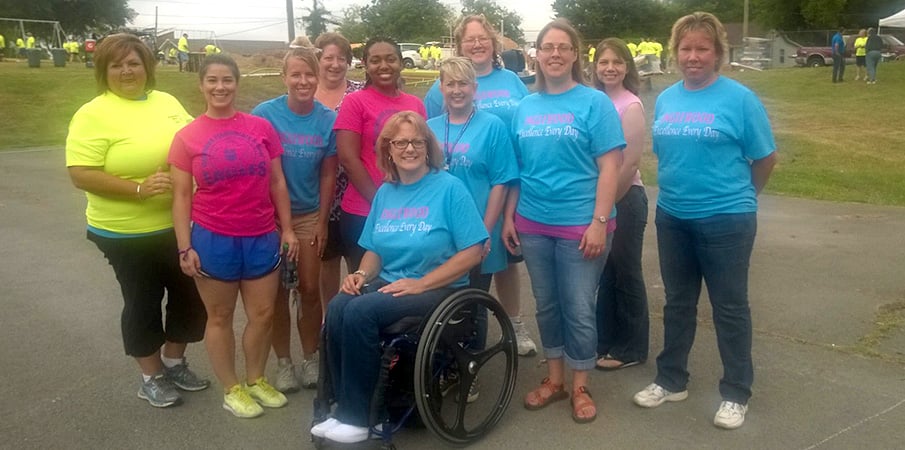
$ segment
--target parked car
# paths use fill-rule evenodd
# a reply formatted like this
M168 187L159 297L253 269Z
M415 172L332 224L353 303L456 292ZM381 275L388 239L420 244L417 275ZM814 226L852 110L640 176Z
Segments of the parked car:
M403 68L410 69L422 66L422 60L418 50L421 44L413 43L398 43L403 57Z
M824 47L800 47L796 53L796 64L800 66L805 66L818 67L826 65L832 65L832 48L828 46ZM883 60L894 60L905 59L905 45L893 35L879 35L882 40L884 45L883 56ZM846 43L846 52L845 54L847 63L852 63L854 60L854 44L855 35L844 35L843 37Z

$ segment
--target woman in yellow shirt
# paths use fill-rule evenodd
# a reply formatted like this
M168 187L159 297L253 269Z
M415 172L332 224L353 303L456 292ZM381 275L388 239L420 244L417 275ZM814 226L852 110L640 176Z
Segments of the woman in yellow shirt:
M867 52L866 48L867 38L867 29L860 29L858 36L854 41L853 47L854 45L856 60L856 74L855 81L859 81L863 75L866 80L866 58Z

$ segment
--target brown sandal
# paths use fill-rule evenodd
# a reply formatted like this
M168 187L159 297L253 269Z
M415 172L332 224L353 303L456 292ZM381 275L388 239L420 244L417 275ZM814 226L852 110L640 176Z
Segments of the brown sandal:
M585 386L581 386L573 391L571 403L573 408L572 417L573 421L580 424L592 422L597 418L597 409L589 391ZM583 410L589 406L594 408L594 412L592 416L582 417L578 415L579 411Z
M556 385L552 384L549 377L543 379L541 385L537 388L529 392L525 398L524 403L524 407L529 410L538 410L543 408L554 402L568 398L568 394L564 389L564 384Z

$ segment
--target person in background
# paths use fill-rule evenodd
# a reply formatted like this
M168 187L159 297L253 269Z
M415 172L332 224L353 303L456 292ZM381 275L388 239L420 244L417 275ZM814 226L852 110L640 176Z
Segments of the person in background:
M861 29L858 35L853 42L853 46L855 50L856 66L856 76L853 80L858 81L862 79L862 76L867 81L867 76L865 68L866 64L866 57L867 29Z
M533 42L527 52L528 60L528 67L531 72L536 71L536 63L537 51L535 46Z
M639 74L626 44L621 39L609 38L598 44L596 65L592 83L612 100L621 120L626 146L623 151L623 162L619 170L616 196L616 208L618 212L618 223L598 290L597 303L597 368L605 371L625 368L646 362L649 349L649 321L648 304L642 266L643 239L648 215L648 201L639 169L647 137L643 106L638 95L640 84Z
M438 68L440 63L442 59L442 51L440 47L435 43L430 46L430 56L433 61L433 67Z
M633 397L634 403L647 409L687 398L688 358L694 341L697 323L697 308L703 281L706 283L723 371L719 386L722 399L713 420L714 426L733 430L744 424L754 376L752 357L752 327L748 293L748 273L757 225L757 196L766 185L776 161L774 140L766 110L753 92L734 80L720 75L719 70L728 57L729 46L723 24L711 13L697 12L678 19L672 27L670 47L683 78L662 92L657 99L653 119L653 151L657 155L659 191L656 214L656 223L660 268L666 296L663 312L664 346L657 359L657 374L654 381Z
M631 42L627 42L627 48L628 48L631 54L631 55L633 59L638 53L638 45L635 44Z
M377 163L375 147L379 133L387 119L397 112L409 110L426 117L423 104L419 98L403 92L400 88L402 64L402 55L397 43L387 38L377 37L368 41L364 47L364 60L366 76L365 89L346 95L335 124L338 157L347 174L350 182L343 196L341 205L340 230L348 272L356 271L366 250L358 244L374 196L384 177Z
M883 41L877 34L877 30L872 27L868 29L868 37L865 46L866 54L867 84L876 84L876 74L878 65L882 59Z
M286 397L267 382L264 374L271 341L274 303L278 289L282 248L284 257L292 260L297 257L299 245L292 227L289 197L280 157L283 152L279 136L267 120L237 111L235 105L240 73L234 60L222 54L206 57L199 68L200 88L207 103L205 113L178 132L173 140L168 158L173 172L173 217L182 272L194 278L208 314L205 342L212 368L224 389L223 408L240 418L256 417L263 413L261 406L277 408L287 404ZM246 383L240 383L235 369L234 313L239 292L241 294L247 319L243 334L242 347L245 354ZM281 231L277 232L275 218Z
M25 45L26 49L31 49L36 48L36 43L35 38L31 32L27 32L26 35L26 41Z
M461 180L443 170L444 159L437 140L419 113L404 110L389 117L377 141L377 163L386 180L378 189L359 242L367 250L358 269L348 275L343 282L341 293L330 301L325 322L326 354L335 391L336 407L333 417L313 426L310 431L313 436L340 443L355 443L367 440L370 405L380 370L380 331L404 317L427 315L445 298L457 290L468 286L470 269L479 264L488 235L474 201ZM401 211L417 211L417 220L425 225L410 233L397 231L414 218Z
M1 33L0 35L0 62L2 62L5 56L6 52L6 43L5 38Z
M189 52L190 52L187 33L183 33L183 34L178 41L177 48L177 60L179 64L179 71L183 72L187 69L186 64L189 59Z
M122 292L123 306L120 321L124 352L135 360L142 374L137 396L158 408L180 403L181 397L177 390L201 391L210 384L190 370L185 358L186 344L200 341L204 337L206 316L204 307L192 280L181 272L172 217L172 178L167 166L167 153L175 132L191 121L191 117L173 96L156 90L155 61L149 49L133 34L114 34L106 38L97 50L94 69L99 95L81 107L72 118L66 142L66 163L72 183L87 194L87 239L96 245L113 269ZM165 295L167 299L163 318L160 309Z
M832 38L831 42L833 63L832 78L833 83L842 82L844 81L845 60L845 44L843 36L844 29L840 28Z
M472 63L477 76L477 89L474 94L477 110L489 112L500 118L508 127L511 123L513 115L521 100L529 94L528 89L515 73L500 66L502 46L494 29L483 15L470 15L462 18L454 32L457 55L467 57ZM494 276L497 294L500 302L508 314L516 332L519 356L532 356L536 354L537 348L522 320L520 306L520 278L518 265L523 259L518 250L517 255L507 252L507 266L505 270L497 272ZM429 118L440 117L445 111L444 100L439 79L429 90L424 99L425 107Z
M223 51L214 44L213 42L207 44L204 48L205 56L209 56L214 54L218 54L222 52Z
M592 45L594 44L589 44L588 47L588 65L592 68L593 68L594 64L596 60L596 48Z
M69 60L74 63L79 61L80 49L80 45L72 35L64 46L67 50L69 55Z
M283 393L297 391L300 387L315 388L318 377L318 348L324 308L319 287L320 259L328 239L327 223L332 202L337 164L335 135L333 129L337 113L314 99L319 81L318 76L319 64L314 48L297 48L289 51L283 59L282 80L288 93L254 107L252 114L263 117L273 125L280 137L284 152L281 159L288 187L291 206L293 231L301 244L298 254L298 301L296 327L299 334L304 359L300 367L300 373L297 377L291 356L291 317L290 304L296 304L291 299L291 293L281 284L276 301L272 339L272 346L278 360L278 370L273 385Z
M598 411L588 388L588 372L596 364L596 293L615 227L615 197L624 141L619 117L611 101L601 92L584 85L580 58L581 45L577 32L566 20L558 19L546 25L537 36L539 70L536 83L538 91L522 100L511 123L517 157L520 163L520 184L511 188L504 216L503 241L511 252L519 245L523 252L537 306L536 315L547 365L547 377L524 398L524 407L530 410L541 409L553 402L571 397L565 386L567 365L571 372L572 419L578 424L594 421Z
M16 45L17 59L22 60L20 59L25 58L25 42L21 37L17 37L15 45Z
M315 99L326 107L339 112L346 96L363 88L363 82L348 79L347 74L353 58L351 45L347 39L338 33L322 33L315 41L315 47L320 50L318 88L315 94ZM337 165L334 194L332 198L328 224L327 241L321 256L320 289L323 306L338 293L341 273L341 259L343 255L343 244L341 239L340 226L341 204L344 192L348 184L348 177L341 165Z
M430 68L430 50L429 46L423 44L419 47L418 51L422 61L422 66L425 68Z

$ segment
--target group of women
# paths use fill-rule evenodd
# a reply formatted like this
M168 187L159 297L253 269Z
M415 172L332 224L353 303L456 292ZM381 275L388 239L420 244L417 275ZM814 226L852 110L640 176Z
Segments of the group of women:
M176 390L208 387L184 363L185 344L204 337L213 370L226 392L223 407L240 417L252 417L287 400L263 375L270 345L293 378L289 353L290 309L276 272L283 259L299 261L299 327L305 361L317 361L317 333L322 319L337 407L332 417L312 427L311 434L347 444L368 439L368 405L378 375L378 332L402 317L427 313L453 290L467 286L489 289L493 275L511 271L509 255L523 255L532 286L548 376L525 396L524 407L533 411L570 397L572 419L581 424L595 419L598 411L587 384L590 369L614 370L645 362L648 349L647 303L640 261L648 204L638 169L647 134L637 72L625 42L610 38L597 45L593 88L585 84L579 59L581 41L569 23L555 19L537 35L537 93L529 95L518 78L498 66L499 40L483 16L468 16L455 31L458 54L441 65L439 80L423 102L401 90L402 54L393 41L375 37L364 46L366 80L361 89L344 79L352 52L339 35L321 36L312 48L291 49L282 70L287 94L259 105L250 116L234 109L239 73L232 59L218 55L207 58L201 68L201 89L208 103L205 113L192 122L173 98L153 90L153 68L127 34L107 37L98 49L99 96L75 115L67 144L67 164L75 184L88 192L88 234L113 266L124 295L123 331L127 354L136 358L144 375L139 396L160 407L179 399ZM657 360L657 379L633 398L639 406L650 407L687 398L687 362L694 336L701 281L706 279L725 373L719 387L723 399L713 423L733 429L743 424L753 379L747 273L756 227L757 194L765 185L775 162L775 145L764 108L751 91L718 72L728 53L723 25L709 13L693 13L675 22L670 45L683 79L661 93L654 111L653 136L660 187L656 216L661 271L666 291L664 348ZM239 291L249 320L243 337L246 365L245 383L236 376L232 320ZM160 121L151 141L128 117ZM339 254L346 258L349 275L334 286ZM348 185L336 195L337 160ZM517 325L518 302L501 301ZM166 289L168 318L163 325L158 310ZM290 382L277 384L283 391L298 387ZM496 282L502 298L506 276Z

